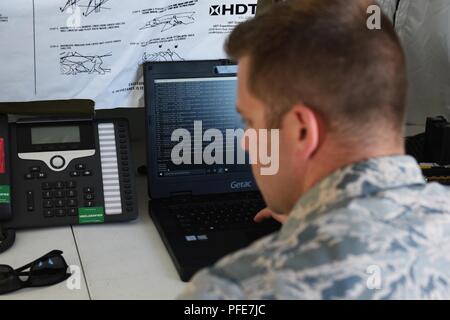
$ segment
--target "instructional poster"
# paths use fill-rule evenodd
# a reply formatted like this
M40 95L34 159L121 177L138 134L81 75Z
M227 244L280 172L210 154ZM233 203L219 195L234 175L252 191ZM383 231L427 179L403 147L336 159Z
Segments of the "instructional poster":
M226 38L236 25L255 15L257 0L125 0L0 0L0 102L7 102L79 98L95 100L96 109L143 106L143 90L142 63L149 61L166 61L212 59L224 58L223 44Z

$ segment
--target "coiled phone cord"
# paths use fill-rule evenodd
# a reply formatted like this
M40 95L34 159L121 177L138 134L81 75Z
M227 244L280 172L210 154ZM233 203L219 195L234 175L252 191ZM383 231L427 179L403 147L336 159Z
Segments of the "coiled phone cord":
M15 231L11 229L4 229L0 224L0 254L6 251L7 250L14 244L15 240Z

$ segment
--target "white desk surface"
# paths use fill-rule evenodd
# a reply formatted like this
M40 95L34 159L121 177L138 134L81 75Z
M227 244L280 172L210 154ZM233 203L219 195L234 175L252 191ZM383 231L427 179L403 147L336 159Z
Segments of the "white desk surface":
M17 268L28 263L54 249L62 250L68 264L80 266L82 271L81 290L70 290L65 282L49 287L24 289L11 294L0 296L0 300L7 299L174 299L183 289L185 284L180 280L168 253L148 213L148 201L146 177L139 176L136 180L139 203L139 216L137 220L129 223L78 226L35 230L17 231L16 242L11 249L0 255L0 264L7 264ZM145 148L142 142L133 143L134 162L135 168L145 163Z

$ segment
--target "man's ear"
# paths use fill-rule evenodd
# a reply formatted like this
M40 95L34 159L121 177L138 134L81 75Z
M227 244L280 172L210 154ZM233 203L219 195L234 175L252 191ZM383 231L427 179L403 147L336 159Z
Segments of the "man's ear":
M288 116L290 119L288 120L292 137L296 139L295 145L296 151L301 158L307 159L312 157L318 149L320 142L320 120L319 115L310 108L304 105L295 105L290 111Z

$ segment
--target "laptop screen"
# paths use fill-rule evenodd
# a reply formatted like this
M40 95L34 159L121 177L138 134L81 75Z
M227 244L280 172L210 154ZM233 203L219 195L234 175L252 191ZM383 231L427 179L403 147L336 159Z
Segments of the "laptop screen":
M220 175L245 171L251 171L248 165L238 164L237 155L238 151L242 151L238 135L231 136L231 130L243 129L243 123L235 108L237 85L237 79L234 75L229 77L214 77L163 79L154 79L154 101L156 105L154 122L156 133L156 157L157 175L161 178L183 176ZM216 161L212 164L205 158L205 154L213 156ZM215 129L213 136L204 136L208 129ZM181 163L174 161L174 157L181 157L185 160ZM216 147L222 145L223 149L211 147L213 142ZM186 150L190 151L188 155L184 154ZM217 137L219 132L223 137Z

